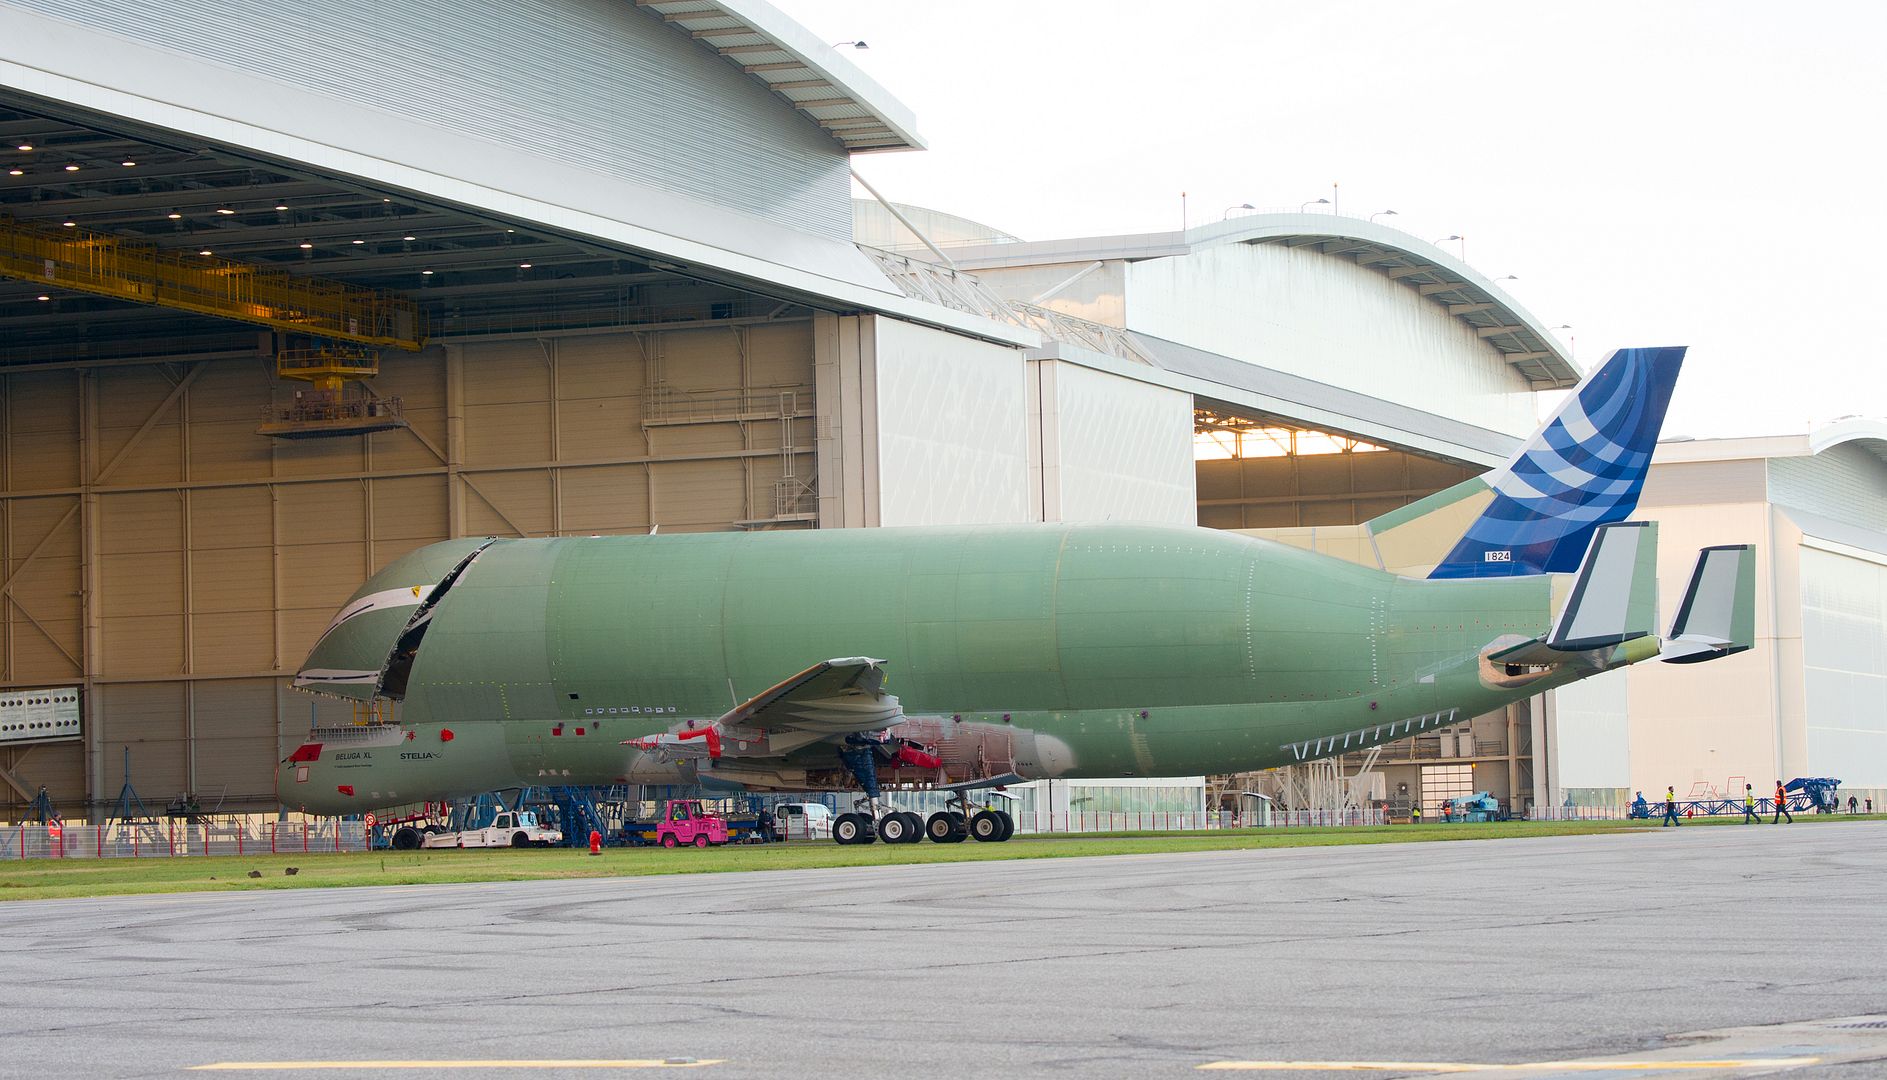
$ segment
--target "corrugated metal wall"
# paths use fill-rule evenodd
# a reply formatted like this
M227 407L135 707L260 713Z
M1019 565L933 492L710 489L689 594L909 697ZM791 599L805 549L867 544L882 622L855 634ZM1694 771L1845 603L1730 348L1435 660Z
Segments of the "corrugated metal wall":
M1874 530L1887 531L1887 465L1861 445L1852 443L1832 446L1813 456L1772 458L1767 460L1768 494L1770 501Z
M290 393L264 360L59 370L0 376L0 558L8 593L0 611L0 686L86 683L93 798L115 800L128 747L135 786L149 805L192 790L204 801L272 802L273 765L317 710L316 700L282 685L342 601L370 574L417 546L458 535L575 535L802 523L813 507L780 497L812 480L813 352L810 320L775 324L471 344L388 360L373 390L403 397L412 429L351 438L282 443L254 434L265 405ZM72 807L84 799L88 763L76 743L0 750L0 764ZM19 814L23 799L0 789L0 819ZM325 719L344 719L333 703L320 703Z
M1208 460L1197 462L1198 521L1201 526L1220 529L1269 528L1358 524L1478 474L1478 470L1400 451L1369 452Z
M847 153L820 128L725 60L626 0L426 0L389 4L363 0L312 0L296 5L259 5L238 0L5 0L14 6L98 28L252 74L667 191L672 191L803 231L850 240L852 215Z

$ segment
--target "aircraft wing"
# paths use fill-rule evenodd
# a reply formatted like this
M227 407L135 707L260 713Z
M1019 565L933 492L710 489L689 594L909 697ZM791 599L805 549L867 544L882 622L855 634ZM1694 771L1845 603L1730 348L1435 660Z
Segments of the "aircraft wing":
M884 693L884 661L865 657L823 660L746 700L707 726L627 740L626 744L673 759L687 757L776 757L811 743L855 733L881 730L899 722L903 715L897 697Z
M884 661L863 657L832 659L820 662L761 692L722 716L718 722L724 729L745 728L765 732L798 731L832 735L881 729L897 722L903 715L897 698L882 692L885 679Z

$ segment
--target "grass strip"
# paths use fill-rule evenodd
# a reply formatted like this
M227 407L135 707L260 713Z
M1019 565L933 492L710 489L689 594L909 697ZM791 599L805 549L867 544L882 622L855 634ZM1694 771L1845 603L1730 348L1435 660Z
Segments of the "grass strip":
M698 849L610 848L596 858L579 849L507 849L111 859L38 859L0 863L0 901L97 896L616 877L1118 855L1605 834L1656 828L1656 821L1574 821L1233 830L1022 835L1004 844L935 844L839 846L829 841ZM1861 817L1802 816L1801 822L1866 820ZM1694 819L1693 824L1735 825L1740 818Z

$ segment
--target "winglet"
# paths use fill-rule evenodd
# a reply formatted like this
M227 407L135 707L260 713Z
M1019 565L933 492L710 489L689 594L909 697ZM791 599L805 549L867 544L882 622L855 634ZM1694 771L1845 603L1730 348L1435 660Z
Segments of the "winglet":
M1748 650L1754 645L1755 546L1745 544L1709 547L1701 550L1667 640L1662 645L1660 660L1671 663L1701 663Z

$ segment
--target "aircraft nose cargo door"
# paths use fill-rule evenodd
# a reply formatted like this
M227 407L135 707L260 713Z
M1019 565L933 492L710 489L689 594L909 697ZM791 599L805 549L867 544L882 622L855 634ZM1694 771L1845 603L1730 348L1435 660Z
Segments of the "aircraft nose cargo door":
M295 688L361 701L372 700L380 690L383 676L398 660L402 646L411 654L413 625L422 608L491 541L483 538L466 538L426 546L396 561L368 580L339 611L316 643L294 681Z

